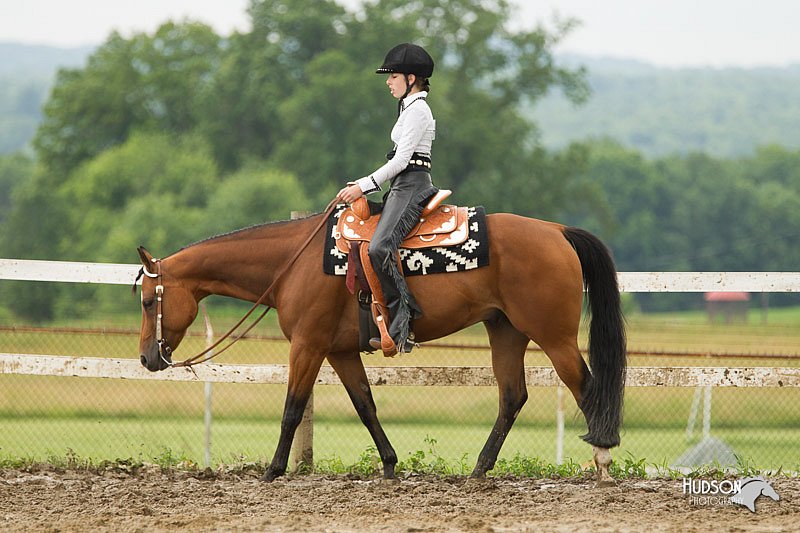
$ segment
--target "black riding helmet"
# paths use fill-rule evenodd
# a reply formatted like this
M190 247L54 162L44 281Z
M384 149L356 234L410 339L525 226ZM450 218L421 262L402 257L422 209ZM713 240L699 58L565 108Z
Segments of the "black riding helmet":
M381 67L376 70L377 74L386 73L391 73L414 74L422 78L430 78L434 69L434 63L432 57L420 46L410 43L402 43L392 48L387 54Z
M411 91L412 84L408 82L408 75L413 74L420 78L427 79L432 75L434 68L434 63L432 57L420 46L410 43L402 43L392 48L387 54L381 67L376 70L377 74L390 73L400 73L406 76L407 88L403 96L398 103L398 115L402 112L403 100Z

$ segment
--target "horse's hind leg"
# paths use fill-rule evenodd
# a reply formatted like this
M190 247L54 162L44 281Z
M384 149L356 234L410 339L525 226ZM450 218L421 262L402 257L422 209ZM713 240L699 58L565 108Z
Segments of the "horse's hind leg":
M384 471L383 475L384 479L395 479L396 453L388 439L377 417L376 407L372 396L370 387L362 361L357 352L329 354L328 360L341 380L360 418L372 437L382 461Z
M500 450L517 416L528 398L525 380L524 365L524 357L529 338L513 327L505 316L501 314L494 318L484 322L488 333L492 354L492 364L499 390L499 410L495 424L479 456L471 477L476 478L483 478L487 471L493 468Z
M588 368L580 353L577 343L572 340L556 343L551 343L543 340L540 345L551 361L559 377L573 395L578 406L582 406L582 394L585 389L588 379L592 379ZM592 446L593 458L597 471L597 481L600 486L613 484L615 480L610 476L609 469L612 459L609 449Z

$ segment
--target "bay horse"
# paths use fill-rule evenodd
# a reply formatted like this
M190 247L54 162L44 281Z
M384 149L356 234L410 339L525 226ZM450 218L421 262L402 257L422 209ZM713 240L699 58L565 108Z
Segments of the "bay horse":
M499 390L499 408L496 420L470 477L481 478L494 467L499 451L527 397L524 367L525 349L531 340L542 348L586 417L588 431L582 438L592 446L599 484L613 483L608 471L611 460L609 448L619 445L626 363L626 340L615 266L607 248L597 237L581 229L505 213L487 214L486 223L490 239L489 266L467 271L412 277L406 279L425 315L412 324L418 343L440 338L482 321L485 326L491 349L492 366ZM150 371L160 371L172 365L171 350L177 348L198 312L198 302L212 293L258 303L266 287L275 284L262 303L278 310L279 326L290 343L288 385L277 449L262 479L271 481L285 473L293 438L323 361L327 359L342 382L360 418L374 441L382 462L384 479L394 479L397 456L380 423L358 347L358 303L346 288L343 278L322 273L325 231L320 231L327 213L290 221L269 223L217 236L191 245L159 261L141 246L139 250L142 267L140 361ZM577 339L586 285L591 316L588 355L590 371L578 348ZM290 269L285 269L289 257L298 250ZM297 244L308 238L307 245L300 253ZM159 342L169 347L160 353Z

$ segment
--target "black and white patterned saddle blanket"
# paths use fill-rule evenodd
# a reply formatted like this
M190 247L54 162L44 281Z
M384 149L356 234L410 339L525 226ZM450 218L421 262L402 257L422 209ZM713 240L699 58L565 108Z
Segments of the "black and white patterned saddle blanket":
M489 265L489 252L485 210L483 206L468 207L469 226L469 235L466 241L455 246L412 249L400 248L399 253L404 275L411 276L471 270ZM323 270L325 274L345 276L347 271L347 255L337 248L334 236L339 217L345 208L341 206L328 218L323 261Z

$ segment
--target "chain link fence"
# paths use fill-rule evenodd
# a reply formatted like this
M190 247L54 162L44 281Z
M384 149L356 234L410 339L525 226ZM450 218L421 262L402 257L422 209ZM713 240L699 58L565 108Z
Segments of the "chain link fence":
M43 460L73 455L98 461L130 458L147 461L165 457L215 465L270 461L277 443L286 385L177 382L0 374L0 457ZM731 462L767 469L800 470L800 388L791 387L629 387L626 392L624 432L616 456L669 467ZM373 393L381 421L401 461L421 452L434 455L470 471L494 423L498 403L496 387L375 387ZM634 315L629 321L630 366L799 367L800 331L790 325L737 324L679 323ZM583 464L591 461L591 447L578 438L585 432L585 422L569 392L560 387L529 387L529 398L503 448L501 458L511 458L518 454L550 462L567 461ZM102 325L97 321L89 327L34 328L5 323L0 325L0 352L138 359L138 318L132 317ZM314 461L339 461L353 465L372 443L342 386L318 385L314 394ZM457 336L425 345L405 357L389 359L377 354L363 356L366 366L490 366L491 356L482 329L477 327ZM288 343L281 338L274 316L219 358L226 364L288 364ZM207 341L202 319L197 320L175 357L199 352ZM217 316L213 304L208 308L214 330L223 332L238 316L227 307ZM550 366L546 357L532 345L525 363L532 366ZM557 444L559 404L564 405L564 449ZM206 403L210 402L210 430L207 434Z

